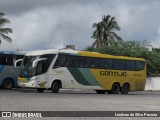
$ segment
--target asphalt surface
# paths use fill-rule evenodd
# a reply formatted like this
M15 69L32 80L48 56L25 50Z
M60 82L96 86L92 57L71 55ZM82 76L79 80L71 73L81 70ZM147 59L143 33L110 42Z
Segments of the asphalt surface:
M6 90L0 89L0 111L160 111L160 91L149 91L135 92L131 92L127 95L123 95L119 94L115 95L111 94L95 94L97 93L93 91L69 90L62 90L57 94L50 91L45 91L42 93L38 93L36 90L32 89L16 88L12 90ZM74 119L98 119L96 118L75 118L71 117L73 118L62 118L65 119L69 119L67 120ZM110 119L136 119L138 118L120 118L115 117ZM146 119L150 120L151 118L147 117L148 118L139 118L147 120ZM63 119L58 117L53 119ZM152 119L156 119L158 118L153 117ZM101 118L102 119L109 119L109 118ZM52 119L50 118L44 118L47 119ZM21 118L16 118L17 120ZM28 119L30 118L26 118L24 119ZM2 119L1 117L0 120Z

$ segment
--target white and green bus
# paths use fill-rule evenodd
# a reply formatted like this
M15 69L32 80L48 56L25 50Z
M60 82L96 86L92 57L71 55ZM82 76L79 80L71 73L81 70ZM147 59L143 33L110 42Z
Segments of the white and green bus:
M0 51L0 86L1 86L5 89L10 89L14 87L17 87L18 86L17 77L18 79L18 74L20 63L20 62L17 63L17 67L15 69L14 65L15 61L19 59L22 59L24 56L26 52L20 51Z
M98 94L103 94L106 92L112 94L117 94L120 92L123 94L128 94L129 91L143 91L145 87L146 79L146 64L145 59L120 56L107 55L94 52L79 51L75 50L67 49L61 50L42 50L30 52L26 54L23 60L21 68L19 75L18 82L20 87L36 88L38 92L42 92L45 90L52 90L53 93L58 93L60 89L82 89L95 90Z

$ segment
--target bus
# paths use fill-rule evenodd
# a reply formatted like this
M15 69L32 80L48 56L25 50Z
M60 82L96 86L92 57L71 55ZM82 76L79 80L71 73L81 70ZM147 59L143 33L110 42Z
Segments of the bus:
M117 94L121 91L121 94L127 94L131 91L143 91L145 87L146 79L146 63L145 59L139 58L128 57L120 56L116 56L94 52L81 51L68 49L56 50L41 50L30 52L26 54L23 60L18 79L18 83L20 87L33 88L37 89L38 92L42 92L45 90L52 90L53 93L58 93L60 89L74 89L95 90L99 94L103 94L106 92L110 94Z
M17 62L17 67L15 69L14 65L15 61L23 58L25 54L25 52L19 51L0 51L0 86L4 88L5 89L12 89L13 87L17 87L18 85L18 80L17 82L18 75L18 71L19 67L18 66L20 66L20 61L18 64Z

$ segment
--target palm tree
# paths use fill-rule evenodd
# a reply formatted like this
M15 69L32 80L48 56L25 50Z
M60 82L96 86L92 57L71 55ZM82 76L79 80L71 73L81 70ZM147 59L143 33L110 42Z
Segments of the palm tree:
M10 21L2 16L6 15L5 14L1 12L0 13L0 45L1 43L2 38L3 39L7 41L8 42L12 42L12 40L8 35L7 37L8 33L12 33L12 29L10 28L3 28L3 27L6 23L10 23Z
M101 47L105 45L109 45L108 46L112 45L113 42L120 40L123 40L114 32L112 31L117 30L119 31L120 29L120 27L115 19L115 17L111 17L110 15L104 16L106 15L102 16L102 21L98 23L94 23L93 25L93 29L95 26L96 30L93 33L92 38L96 39L95 40L93 44L92 43L92 47L97 47L97 48Z
M96 29L93 34L92 37L93 38L95 39L94 44L93 42L92 46L95 46L99 48L100 47L101 47L102 42L103 44L102 40L103 32L102 28L102 24L98 23L94 23L93 26L94 27L96 27Z

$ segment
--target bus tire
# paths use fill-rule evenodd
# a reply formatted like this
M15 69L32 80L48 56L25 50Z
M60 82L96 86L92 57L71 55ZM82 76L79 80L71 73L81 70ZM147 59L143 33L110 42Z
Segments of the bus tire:
M40 93L44 92L44 89L42 88L37 88L37 91Z
M105 94L106 91L104 90L95 90L97 94Z
M120 90L120 85L117 83L115 83L112 85L111 94L118 94Z
M51 89L52 89L52 93L58 93L59 91L60 86L59 82L55 81L57 82L53 82Z
M128 93L130 90L130 85L128 83L124 83L126 84L123 84L120 91L121 91L121 94L128 94Z
M8 90L12 89L13 85L13 83L12 79L6 78L8 79L5 79L3 83L3 87L4 89L8 89Z

